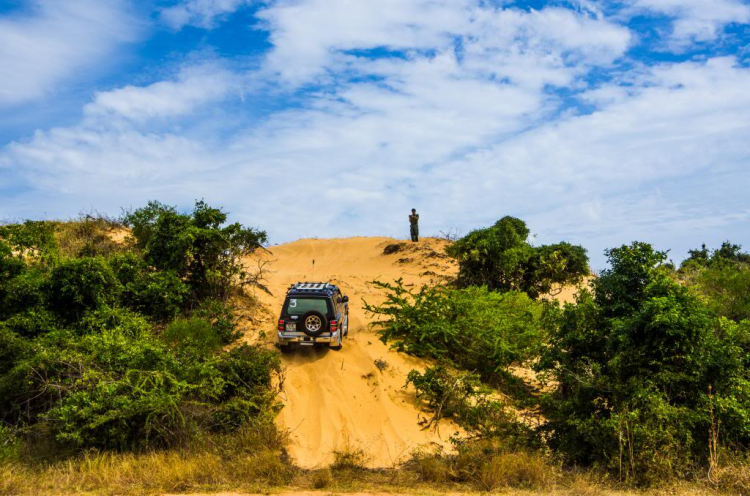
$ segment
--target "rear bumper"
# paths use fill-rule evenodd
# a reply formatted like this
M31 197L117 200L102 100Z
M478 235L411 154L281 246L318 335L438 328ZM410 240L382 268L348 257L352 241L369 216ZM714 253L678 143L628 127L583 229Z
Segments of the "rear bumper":
M294 343L298 343L301 345L313 345L317 343L323 343L332 344L337 342L340 330L333 333L323 333L323 335L316 337L311 337L299 332L277 332L278 343L281 345L285 345Z

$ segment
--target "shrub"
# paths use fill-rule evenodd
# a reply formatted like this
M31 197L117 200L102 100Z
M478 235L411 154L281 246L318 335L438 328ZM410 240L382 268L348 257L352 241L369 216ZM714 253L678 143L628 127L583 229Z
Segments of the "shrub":
M532 300L523 293L511 292L503 294L490 291L486 288L474 287L455 289L443 286L424 286L417 292L406 289L401 279L392 284L374 282L375 286L386 291L386 301L379 306L365 305L366 311L381 319L374 323L383 342L392 344L393 348L418 356L447 361L462 369L476 371L486 380L496 380L507 376L507 366L522 362L534 356L541 346L544 336L543 328L544 304Z
M541 447L541 442L532 429L519 421L509 402L498 400L493 390L482 384L478 376L474 374L449 370L442 366L434 366L426 369L424 373L414 370L408 374L406 385L410 384L414 386L418 398L424 402L433 415L427 422L428 427L443 418L451 418L473 436L482 439L493 439L509 449L525 449Z
M265 234L235 225L221 227L226 215L199 202L191 216L181 216L172 210L152 205L135 213L135 229L142 244L133 251L124 251L108 239L109 220L87 219L67 225L36 223L0 227L0 418L24 434L22 451L33 458L72 454L82 448L129 450L181 444L211 431L233 431L251 424L268 424L278 410L272 375L281 369L277 353L257 347L237 346L226 352L223 347L238 338L231 308L222 301L206 301L206 296L228 296L231 289L243 281L239 256L259 246ZM262 477L277 478L278 455L276 451L262 460L272 471ZM54 234L63 241L65 258L60 258Z
M589 273L588 260L585 249L564 242L553 245L534 247L527 240L530 232L525 223L519 219L512 217L504 217L491 227L473 231L447 248L447 253L459 261L459 273L457 281L460 286L485 286L494 291L522 291L534 298L570 283L577 283Z
M25 338L33 338L62 327L57 316L45 308L41 307L31 307L23 311L15 314L3 322L3 325L10 330Z
M44 221L32 221L28 220L21 224L11 224L0 226L0 238L22 256L33 262L46 266L53 264L59 258L59 247L55 235L57 223Z
M322 469L318 469L312 472L311 479L312 487L315 489L323 489L329 486L333 481L333 476L332 471L328 468L324 468Z
M226 298L234 285L248 282L240 258L259 248L267 239L265 232L244 227L237 223L224 226L228 216L222 210L212 208L200 200L190 215L178 213L174 208L155 202L150 202L147 207L135 210L125 216L124 221L131 227L137 245L143 252L145 261L157 270L174 272L178 277L187 281L198 299L209 298Z
M18 456L19 446L20 442L16 434L12 428L1 422L0 423L0 464L16 459Z
M0 377L0 395L8 400L2 404L4 417L28 424L47 424L58 443L65 446L128 449L182 442L203 429L232 430L252 420L277 411L270 380L272 372L279 369L278 357L274 352L245 346L216 354L177 355L148 332L137 334L123 332L124 324L120 323L95 333L80 336L67 331L56 331L38 338L33 349L22 349L12 368ZM8 336L3 342L13 344L13 336Z
M10 245L0 239L0 283L4 284L8 281L21 274L25 270L26 265L20 257L15 256Z
M208 353L215 351L222 346L222 340L213 327L210 322L204 319L195 317L186 319L182 318L172 321L166 328L163 335L165 340L171 345L183 349L187 349L202 355Z
M554 391L543 400L544 412L549 421L545 427L551 447L570 464L597 464L616 472L622 478L644 483L683 473L695 464L706 461L711 404L723 404L718 412L725 441L747 445L750 438L740 419L750 416L748 361L748 341L743 328L735 323L718 321L686 288L675 282L668 268L663 265L666 255L641 242L607 251L611 266L593 283L593 293L585 290L578 294L577 305L566 305L556 320L549 345L544 351L538 369L554 378Z
M725 317L739 322L745 319L750 319L750 264L721 264L702 269L687 280L689 284L716 315Z
M49 290L48 285L47 274L35 268L30 268L20 273L19 275L5 282L0 288L0 318L8 318L18 313L27 312L32 309L38 309L46 303Z
M173 318L181 312L186 306L190 296L190 287L186 284L172 271L162 271L158 272L143 272L138 279L128 284L125 289L125 299L131 307L145 314L164 320Z
M52 309L66 318L74 320L81 317L87 310L92 310L106 304L115 302L122 289L110 266L102 258L82 258L64 261L53 269L50 277L49 300Z
M222 301L209 299L201 302L199 306L192 311L192 316L208 320L219 337L222 344L228 344L234 341L240 337L235 321L235 317L231 307Z

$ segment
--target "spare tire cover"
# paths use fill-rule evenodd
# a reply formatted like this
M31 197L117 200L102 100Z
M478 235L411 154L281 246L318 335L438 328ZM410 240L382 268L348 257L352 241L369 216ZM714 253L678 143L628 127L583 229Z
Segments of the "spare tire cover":
M312 309L304 314L301 319L302 331L307 335L311 337L316 337L318 336L327 330L328 326L327 318L321 313Z

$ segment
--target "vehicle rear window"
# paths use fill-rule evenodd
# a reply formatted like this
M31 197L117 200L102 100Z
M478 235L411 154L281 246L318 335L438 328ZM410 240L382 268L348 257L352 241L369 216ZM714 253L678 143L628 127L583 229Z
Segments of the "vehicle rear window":
M287 313L290 315L302 315L309 311L314 310L326 315L328 314L328 310L327 301L322 298L289 298L287 305Z

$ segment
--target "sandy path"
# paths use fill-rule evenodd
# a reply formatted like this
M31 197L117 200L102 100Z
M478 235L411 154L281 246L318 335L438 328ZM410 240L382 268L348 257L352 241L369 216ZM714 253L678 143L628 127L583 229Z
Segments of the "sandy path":
M298 281L333 281L350 297L350 331L341 352L322 348L303 348L282 356L286 371L282 399L284 407L278 418L279 426L291 430L290 454L298 465L309 468L328 465L334 460L333 452L347 448L365 450L371 467L390 467L407 457L416 448L422 446L449 446L448 437L458 430L454 424L445 421L437 432L422 430L419 424L420 412L412 391L403 390L407 373L414 368L423 369L424 364L409 356L389 350L367 326L368 320L361 301L378 302L381 296L367 283L375 279L389 282L401 277L409 284L422 284L440 276L455 273L456 267L451 260L441 257L446 242L427 238L417 246L407 243L405 250L391 255L383 255L383 248L399 241L388 238L359 238L317 240L302 240L274 247L261 259L270 260L269 287L273 295L257 294L273 313L256 325L256 331L262 330L272 337L275 331L275 321L288 285ZM382 371L374 363L381 359L388 365ZM247 260L248 266L254 266L258 260Z

